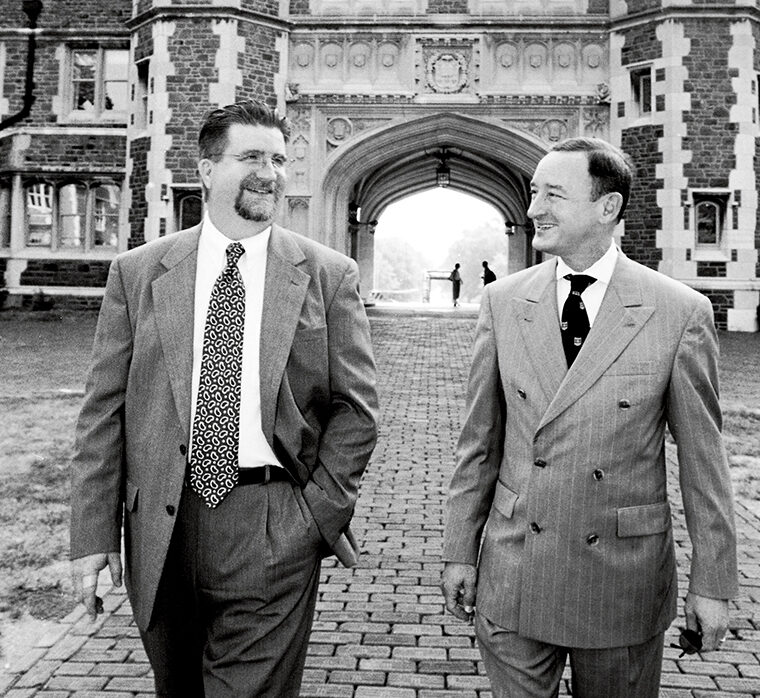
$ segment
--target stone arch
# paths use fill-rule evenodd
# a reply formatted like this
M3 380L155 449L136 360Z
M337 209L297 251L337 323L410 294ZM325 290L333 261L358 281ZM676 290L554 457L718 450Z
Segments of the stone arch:
M376 219L388 205L404 197L435 187L436 154L444 147L448 150L451 173L450 188L475 196L493 205L507 222L523 224L529 200L529 181L537 163L547 151L547 145L531 134L515 130L503 124L453 112L441 112L402 122L396 122L361 134L337 150L328 158L316 201L312 220L325 243L354 257L359 264L363 280L372 279L373 247L370 222ZM528 265L525 227L520 226L510 242L510 255L514 249L519 267ZM361 221L353 226L349 222L350 211L354 206L361 209Z

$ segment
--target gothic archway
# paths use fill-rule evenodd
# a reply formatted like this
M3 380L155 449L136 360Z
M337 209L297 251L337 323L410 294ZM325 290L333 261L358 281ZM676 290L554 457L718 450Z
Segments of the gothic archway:
M529 201L529 181L537 163L547 151L546 145L531 135L493 122L445 111L394 124L365 132L331 155L327 162L314 215L327 244L354 256L359 264L363 281L362 293L368 292L368 281L372 279L373 251L371 224L388 205L404 197L431 187L435 183L436 155L446 147L451 174L450 188L479 197L492 204L502 215L506 224L519 224L511 229L510 254L517 268L528 266L531 261L526 239L525 214Z

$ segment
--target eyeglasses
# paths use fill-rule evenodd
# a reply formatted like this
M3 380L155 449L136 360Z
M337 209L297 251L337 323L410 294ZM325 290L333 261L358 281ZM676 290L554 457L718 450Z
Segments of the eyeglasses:
M699 632L686 628L681 631L678 641L679 644L671 643L671 647L677 649L681 649L682 651L678 658L682 657L686 654L690 655L699 652L702 648L702 636Z
M287 156L277 153L273 154L269 154L262 151L249 151L242 153L213 153L208 157L231 157L250 168L258 170L262 168L271 162L272 166L276 169L284 168L287 163Z

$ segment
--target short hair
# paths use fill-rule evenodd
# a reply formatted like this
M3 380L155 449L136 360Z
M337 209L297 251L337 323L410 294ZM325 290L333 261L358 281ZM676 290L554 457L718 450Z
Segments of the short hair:
M592 200L596 200L605 194L615 192L622 195L622 205L617 217L618 222L623 219L623 215L628 203L634 174L634 167L630 157L620 149L608 142L598 138L582 137L573 137L556 144L551 150L557 152L583 152L587 153L588 171L592 181Z
M201 159L212 159L222 153L227 144L227 133L230 126L235 124L272 127L277 128L282 132L285 142L288 143L291 135L291 125L287 117L281 117L277 109L259 100L249 99L211 110L205 116L198 136L199 152Z

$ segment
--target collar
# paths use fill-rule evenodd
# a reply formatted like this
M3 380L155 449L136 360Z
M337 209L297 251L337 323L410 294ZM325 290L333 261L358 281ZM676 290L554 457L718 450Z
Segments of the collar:
M605 284L609 284L611 278L614 270L618 254L617 248L613 240L604 255L588 268L582 271L576 271L571 268L560 258L557 259L556 273L556 280L563 279L565 275L580 273L594 277L596 280Z
M215 226L206 211L203 220L199 245L203 247L212 255L224 259L227 246L233 241L225 235ZM239 240L249 257L266 254L268 244L271 232L271 225L258 234Z

